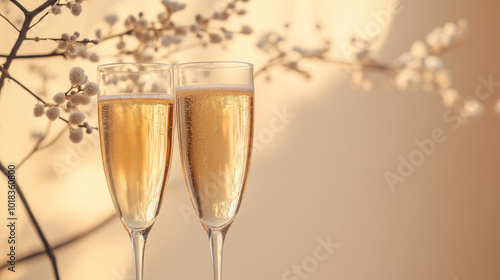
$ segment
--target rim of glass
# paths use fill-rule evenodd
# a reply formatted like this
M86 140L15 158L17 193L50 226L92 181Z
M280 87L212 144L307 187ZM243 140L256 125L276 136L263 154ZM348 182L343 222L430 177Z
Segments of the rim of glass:
M139 62L122 62L120 63L111 63L103 64L98 66L98 72L121 72L125 73L130 72L138 73L149 72L157 72L170 70L174 69L172 65L164 63L156 63L150 62L152 63L146 62L147 63ZM136 70L126 69L125 66L143 66L148 68L145 70Z
M236 61L201 61L199 62L189 62L177 64L173 67L176 69L196 70L200 70L204 71L209 70L213 70L236 69L243 69L254 68L252 63Z

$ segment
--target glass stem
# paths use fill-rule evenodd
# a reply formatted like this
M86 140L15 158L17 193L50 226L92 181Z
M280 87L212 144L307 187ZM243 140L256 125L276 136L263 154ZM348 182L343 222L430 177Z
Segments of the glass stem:
M222 264L223 246L226 232L224 230L216 229L209 229L208 234L210 243L213 269L214 280L222 280Z
M134 258L135 276L135 280L143 280L143 274L144 254L147 236L147 234L145 235L142 230L130 229L130 236L132 244Z

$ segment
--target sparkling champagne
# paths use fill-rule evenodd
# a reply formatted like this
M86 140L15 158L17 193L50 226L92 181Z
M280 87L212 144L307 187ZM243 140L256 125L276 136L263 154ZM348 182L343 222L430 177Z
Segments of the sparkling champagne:
M231 223L238 211L244 191L250 163L253 133L253 86L241 85L191 85L177 88L176 93L176 98L179 121L184 124L179 129L180 149L184 175L194 208L203 225L210 228L221 228Z
M156 94L132 95L104 96L99 97L99 124L102 155L107 181L114 204L123 224L129 229L147 229L153 224L159 211L167 179L171 157L174 101L172 96Z

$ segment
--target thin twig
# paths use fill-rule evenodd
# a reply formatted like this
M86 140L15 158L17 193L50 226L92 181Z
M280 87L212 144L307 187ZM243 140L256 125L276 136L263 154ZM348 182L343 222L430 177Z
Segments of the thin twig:
M50 6L56 5L55 4L59 1L57 0L48 0L42 4L30 13L34 17L43 11Z
M18 168L28 159L39 149L40 145L44 140L50 131L52 124L52 122L48 122L47 125L46 129L43 135L39 138L30 152L19 162L18 162L16 167Z
M53 139L46 144L44 145L40 145L38 149L37 150L38 152L47 148L52 145L56 143L58 139L60 139L61 136L64 135L65 131L66 131L67 127L64 127Z
M0 78L0 93L2 89L6 78L8 77L5 74L5 70L6 72L9 68L21 45L25 38L27 33L27 29L29 26L31 21L31 17L27 16L30 14L26 14L26 16L21 29L20 29L18 37L7 58L4 64L3 65L4 71L2 71L2 75ZM12 3L17 3L17 1L13 0L10 1L15 1Z
M39 101L45 105L48 106L50 106L50 104L49 104L36 94L32 91L26 87L26 86L16 79L9 75L8 78L8 79L13 81L20 86L26 91L29 93ZM68 124L69 124L69 121L66 119L62 117L58 117L58 118ZM82 128L87 127L81 124L77 126ZM92 129L97 130L99 129L97 127L93 127L91 126ZM1 71L1 67L0 69Z
M101 42L102 41L108 40L110 39L124 36L125 35L131 35L134 30L133 29L129 29L131 30L128 30L124 32L112 35L102 38Z
M0 93L1 93L6 79L11 78L8 72L10 66L27 35L28 30L34 17L37 15L50 5L54 4L59 0L48 0L43 3L37 8L31 12L30 12L16 0L11 0L9 1L15 5L24 13L25 17L17 38L4 64L0 69L2 73L0 77ZM54 275L56 280L60 280L59 272L55 256L52 248L48 242L34 215L20 186L16 183L17 193L24 205L32 223L34 226L44 246L46 254L48 255L53 269ZM5 175L8 176L8 171L0 161L0 168Z
M31 25L28 29L29 30L34 27L42 21L49 13L49 11L48 11L41 17L40 17L38 21Z
M46 37L48 38L32 37L34 38L28 37L30 38L25 38L25 40L32 41L49 41L60 42L64 42L68 41L68 39L58 38L52 38ZM86 40L79 40L71 41L72 43L87 44L91 43L96 44L96 42L97 41L88 39Z
M8 19L2 14L0 14L0 16L6 20L12 27L16 29L16 31L20 32L20 30Z
M279 62L281 59L285 57L285 53L281 52L276 56L271 58L260 68L254 73L254 77L256 77L262 74L263 73L275 64Z
M79 241L87 237L96 232L103 227L113 221L116 221L116 215L117 214L113 213L95 225L85 230L58 243L53 246L53 249L56 250L63 248L71 244ZM27 254L26 256L22 256L16 259L16 263L28 261L36 258L41 256L45 254L46 251L40 250L35 252ZM0 266L0 271L8 266L8 264L3 264L5 265Z
M43 58L50 57L61 56L65 57L65 54L63 53L59 53L55 51L52 52L47 54L40 54L22 55L16 56L12 59L21 59L38 58ZM8 55L0 54L0 57L8 57Z
M32 91L25 86L20 82L18 80L11 76L9 76L8 79L13 81L20 86L26 91L29 93L39 101L45 105L47 105L48 107L49 104L45 102L45 101Z
M55 277L58 280L60 279L57 264L55 255L52 248L49 243L36 219L32 210L18 182L16 180L15 189L16 187L16 192L25 207L26 211L42 242L44 246L44 251L48 256L50 258ZM9 176L8 169L4 166L2 162L0 162L0 169L7 178Z
M29 153L18 163L16 167L18 168L24 163L32 156L33 156L35 152L39 152L49 147L57 142L60 138L65 133L68 128L69 127L65 127L62 129L60 131L53 139L44 145L42 145L42 143L46 138L50 130L50 129L52 122L48 122L47 128L43 136L38 139L37 142Z

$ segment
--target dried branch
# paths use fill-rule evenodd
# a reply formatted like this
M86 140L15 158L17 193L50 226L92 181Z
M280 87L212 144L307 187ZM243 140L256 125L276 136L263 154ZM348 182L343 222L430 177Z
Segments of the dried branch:
M49 106L51 104L49 104L36 94L19 81L11 76L10 75L6 78L13 81L20 86L27 92L29 93L39 101L45 105ZM69 122L66 118L60 117L57 118L68 124L69 124ZM86 126L81 124L77 126L79 127L84 128L88 127ZM90 126L92 129L97 130L99 128ZM0 70L2 70L1 66L0 65Z
M19 55L14 57L13 59L23 59L40 58L46 58L60 56L65 57L65 55L64 53L60 53L56 51L53 51L53 52L46 54L39 54L23 55ZM0 57L4 57L4 58L8 57L8 55L0 54Z
M32 210L18 182L16 180L16 192L24 205L28 215L40 238L44 246L44 253L47 254L50 259L55 277L56 280L60 280L57 264L55 255L53 249L49 243L36 219ZM9 176L8 169L4 166L2 162L0 162L0 169L7 178Z
M16 29L16 31L20 32L20 30L8 19L2 14L0 14L0 16L6 20L12 27Z
M26 91L29 93L39 101L45 105L48 105L48 103L46 102L40 97L32 91L29 89L23 84L19 81L13 77L9 75L7 78L13 81L21 87Z
M32 149L22 160L17 163L17 168L19 168L32 156L37 152L41 151L49 147L57 142L66 131L69 127L64 127L53 139L44 145L42 145L43 142L46 138L47 137L51 127L52 122L48 122L48 124L46 130L42 136L38 139L36 143Z
M281 65L282 60L285 56L285 53L280 52L280 54L276 56L271 58L262 66L254 73L254 77L257 77L264 73L264 72L269 70L272 67L276 65Z
M22 160L17 163L16 167L19 168L23 165L26 160L28 159L39 149L40 145L46 137L50 131L52 124L52 122L48 122L46 129L44 133L37 141L32 149Z
M59 133L50 141L44 145L40 145L37 150L38 151L40 151L45 149L56 143L61 137L65 132L68 128L66 127L62 129L61 129Z
M30 13L25 7L15 0L9 0L14 4L25 14L25 18L22 27L19 31L18 37L14 45L3 66L4 70L8 70L12 62L16 56L19 49L24 40L27 36L27 32L29 28L34 17L36 16L46 8L56 3L58 0L48 0L39 6L39 7ZM4 71L2 71L2 75L0 78L0 94L3 87L5 80L6 76L4 75Z
M116 214L114 213L103 219L103 220L91 227L64 240L57 243L53 246L53 250L57 250L79 241L89 236L113 221L116 221ZM34 259L41 256L45 254L45 251L39 250L28 254L24 256L19 257L16 261L18 263L25 262ZM0 266L0 271L8 267L8 264L3 264L5 265Z
M42 4L30 13L33 19L36 15L38 15L39 14L47 8L54 5L59 1L57 0L48 0Z
M35 23L31 25L28 29L29 30L34 27L42 21L49 13L49 11L47 11L43 16L38 19Z

